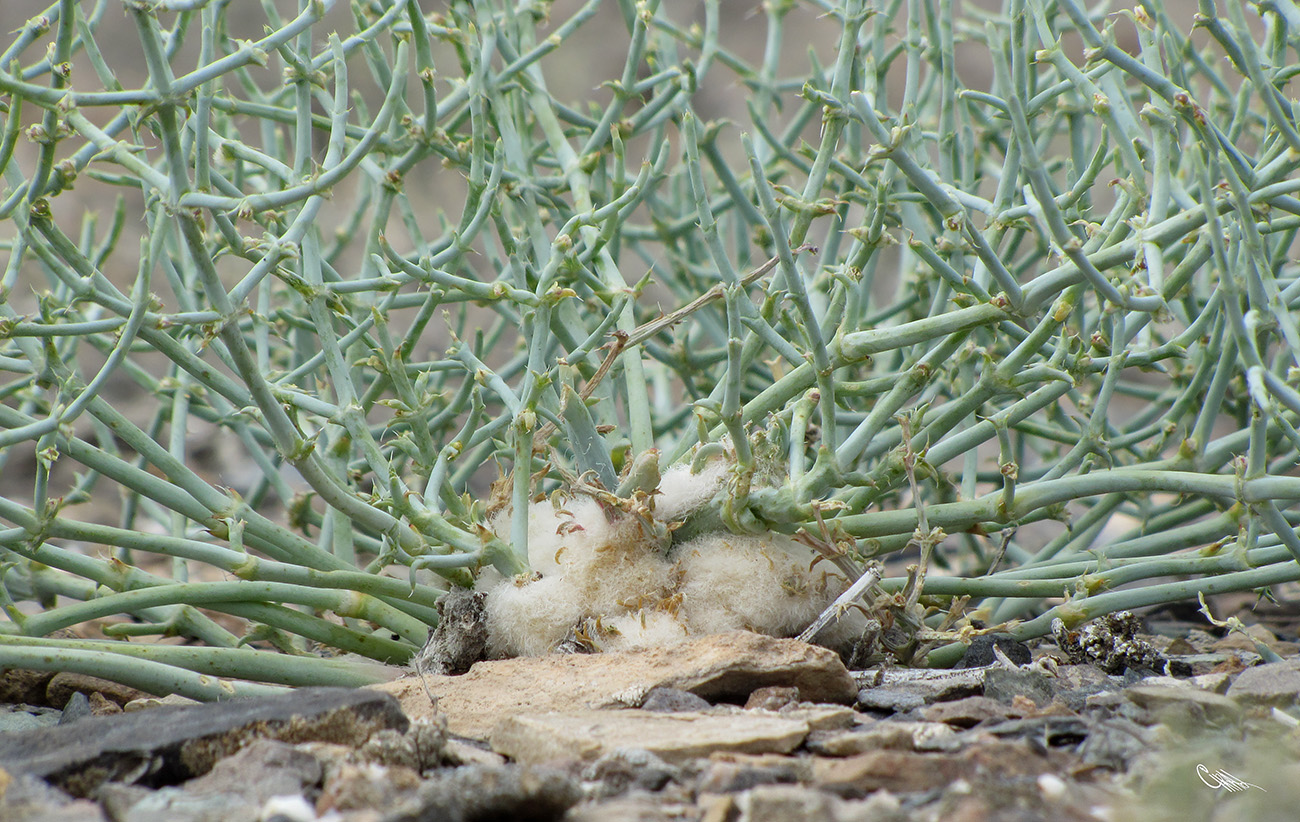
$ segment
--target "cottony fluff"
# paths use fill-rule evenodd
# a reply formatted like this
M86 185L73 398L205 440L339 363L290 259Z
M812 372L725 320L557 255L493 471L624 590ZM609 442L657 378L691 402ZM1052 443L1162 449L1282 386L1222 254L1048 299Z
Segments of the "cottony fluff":
M548 501L533 503L529 510L529 560L535 575L506 580L491 570L480 575L478 587L485 592L490 655L498 657L545 655L568 638L600 651L670 644L690 636L742 628L778 636L799 634L848 584L830 565L815 565L812 550L784 536L706 535L665 551L652 536L655 529L637 516L607 507L589 496L574 495L558 510ZM723 489L728 469L725 460L716 460L697 474L682 465L665 472L654 500L653 518L660 523L678 522L714 498ZM503 511L492 524L499 536L508 536L510 515ZM846 619L833 631L848 639L858 620Z

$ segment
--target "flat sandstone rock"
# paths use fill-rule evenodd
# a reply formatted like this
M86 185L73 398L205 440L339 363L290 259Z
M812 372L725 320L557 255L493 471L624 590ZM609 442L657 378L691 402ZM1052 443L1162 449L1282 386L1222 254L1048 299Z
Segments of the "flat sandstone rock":
M808 735L810 726L806 722L772 713L757 714L750 712L722 713L691 712L666 714L636 710L603 711L586 710L509 716L498 723L489 736L494 751L525 764L542 764L556 760L591 761L616 749L635 748L644 749L672 764L717 752L786 754L798 747Z
M743 703L752 691L765 686L797 686L801 701L851 704L857 697L857 685L834 651L794 640L737 631L695 639L670 646L603 654L526 657L477 663L463 676L411 677L370 686L398 697L407 716L414 720L435 713L427 694L437 698L437 711L446 715L451 733L485 740L496 724L507 716L607 708L637 708L652 687L670 687L688 691L713 701L723 700Z

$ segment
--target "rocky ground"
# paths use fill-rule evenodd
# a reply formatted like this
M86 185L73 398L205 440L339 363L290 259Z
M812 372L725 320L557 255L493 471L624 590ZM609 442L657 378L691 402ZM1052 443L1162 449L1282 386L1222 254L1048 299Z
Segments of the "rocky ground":
M984 639L955 671L847 671L835 655L819 647L747 633L724 634L655 650L479 662L464 676L408 676L368 690L303 689L278 697L206 705L172 704L87 678L10 670L0 678L0 729L0 820L152 821L249 820L384 822L415 820L642 820L883 822L897 820L1295 820L1300 813L1300 663L1296 647L1260 625L1225 637L1194 628L1134 635L1137 624L1119 618L1034 648Z

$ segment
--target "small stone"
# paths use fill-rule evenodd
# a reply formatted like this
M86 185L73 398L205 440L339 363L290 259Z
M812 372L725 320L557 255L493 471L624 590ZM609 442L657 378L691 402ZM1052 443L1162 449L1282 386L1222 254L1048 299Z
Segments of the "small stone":
M1200 653L1199 649L1184 637L1178 637L1171 640L1168 644L1162 651L1167 657L1172 656L1177 656L1194 655Z
M790 822L794 820L838 820L844 817L839 806L846 804L838 798L816 790L805 787L780 785L757 788L740 796L736 803L740 811L738 822Z
M507 765L499 767L469 766L443 770L421 783L414 796L406 799L384 818L389 822L415 822L419 820L526 820L530 822L558 822L581 798L581 789L577 781L567 773L556 769Z
M110 700L99 692L89 694L88 699L91 715L96 716L106 716L124 713L124 707L115 702Z
M1019 665L1025 665L1032 662L1032 654L1027 645L1018 641L1007 635L984 635L975 638L967 648L956 668L972 668L992 665L997 659L993 649L996 647L1004 653L1010 661Z
M1168 717L1173 712L1188 714L1189 718L1201 724L1207 721L1215 723L1234 722L1241 717L1241 707L1229 697L1200 690L1190 686L1140 685L1127 688L1124 695L1137 705L1154 713Z
M635 790L651 792L658 791L679 774L680 770L649 751L639 748L617 748L599 757L582 772L583 781L596 784L591 794L595 798L609 798Z
M726 761L712 761L707 764L696 786L697 794L737 793L765 785L792 784L799 782L799 771L793 759L786 757L785 761L761 763Z
M984 683L984 696L1002 703L1010 704L1018 695L1032 700L1035 705L1041 706L1050 703L1056 695L1051 680L1044 674L1037 671L1000 668L993 668L986 673Z
M132 700L147 697L147 693L115 682L88 675L69 672L59 672L48 682L46 690L46 705L63 708L76 692L81 692L87 695L97 692L119 705L125 705Z
M45 697L49 681L55 676L54 672L15 668L16 669L0 669L0 704L14 704L45 705Z
M1004 703L985 697L973 696L949 702L938 703L923 710L922 715L927 721L944 723L957 728L969 728L987 720L997 720L1004 719L1012 715Z
M239 751L219 761L205 774L186 783L185 790L197 794L218 794L237 797L259 804L277 795L301 794L308 788L320 784L323 774L321 762L313 756L283 742L270 739L254 739Z
M797 705L799 701L799 692L797 687L777 686L770 686L758 689L751 693L744 706L745 710L759 710L778 711L789 706Z
M982 742L955 753L921 753L887 750L875 751L844 759L815 758L813 764L814 782L823 789L847 798L861 797L882 789L897 793L907 793L945 788L958 780L977 782L1035 776L1045 772L1058 773L1066 766L1066 755L1057 751L1039 751L1024 742L1006 742L999 740Z
M922 751L952 751L960 747L962 742L953 728L941 722L915 722L888 720L881 720L862 727L844 731L816 732L811 734L804 746L811 752L823 756L850 756L874 750L887 749Z
M896 793L907 793L941 787L959 778L963 770L961 763L954 755L917 753L908 751L880 750L841 759L814 759L814 784L844 798L860 798L883 788Z
M1244 670L1236 678L1227 691L1227 696L1244 705L1287 708L1300 701L1300 661L1291 660L1280 662L1268 663Z
M1044 797L1051 801L1057 801L1064 797L1068 789L1067 783L1058 776L1054 774L1045 773L1040 775L1037 780L1038 786Z
M370 764L343 762L329 769L314 810L323 818L332 811L355 811L384 812L392 809L402 802L413 798L421 782L419 774L406 767L386 767Z
M418 774L441 765L447 738L446 722L444 717L434 717L413 722L404 732L391 729L384 729L372 734L357 751L358 760L378 763L382 765L407 767Z
M1153 747L1155 743L1155 735L1146 728L1126 718L1116 717L1103 720L1090 728L1088 736L1080 746L1077 753L1085 766L1096 768L1105 768L1120 774L1127 770L1129 762L1135 757Z
M62 712L56 709L26 705L0 705L0 734L26 732L56 726L61 718Z
M85 800L76 800L34 775L21 773L11 773L0 767L0 819L27 822L32 819L47 822L101 822L106 819L105 812L98 804Z
M901 713L921 707L927 704L927 695L917 693L914 689L906 687L879 687L862 689L858 695L857 704L860 709L869 710L885 711L893 713Z
M710 709L712 705L706 700L688 691L676 688L666 687L655 687L649 692L641 706L642 710L665 713L691 711L702 711Z
M489 748L483 743L451 737L445 740L442 756L445 763L452 766L465 765L479 765L498 766L506 763L506 759Z
M687 815L688 811L687 807L675 807L665 803L661 797L644 794L635 794L627 796L586 803L571 808L564 817L564 822L662 822L677 822L686 818L694 818L696 814ZM694 812L694 808L688 810Z
M720 751L788 753L798 747L809 734L808 723L791 718L740 712L732 715L712 713L655 713L638 710L564 712L513 716L505 718L493 731L490 738L494 750L518 762L535 764L560 760L592 761L616 748L641 747L672 763Z
M64 707L57 724L61 726L70 724L82 718L92 716L89 698L82 692L75 692Z
M129 713L137 711L163 707L184 707L205 704L196 700L176 694L171 694L164 697L145 697L133 700L122 706L123 712Z
M1194 686L1202 690L1219 694L1226 694L1233 680L1232 675L1225 672L1198 675L1191 677L1188 681Z

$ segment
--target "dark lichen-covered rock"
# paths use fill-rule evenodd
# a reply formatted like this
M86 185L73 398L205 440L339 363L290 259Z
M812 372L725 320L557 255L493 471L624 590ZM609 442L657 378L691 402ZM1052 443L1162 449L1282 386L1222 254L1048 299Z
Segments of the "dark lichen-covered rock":
M1156 648L1138 635L1142 627L1140 618L1128 611L1120 611L1097 618L1078 631L1070 631L1059 618L1052 623L1052 634L1061 650L1072 664L1096 664L1109 674L1119 674L1130 668L1165 672L1166 661Z
M416 671L421 674L456 675L466 673L474 663L486 658L488 638L487 617L485 607L486 595L482 592L465 589L455 588L442 597L437 606L440 616L439 624L432 630L426 643L413 662Z
M304 688L286 694L183 707L163 708L103 717L88 717L68 726L0 736L0 766L10 771L36 774L76 796L88 796L103 782L125 780L153 787L174 784L208 772L217 761L242 748L248 741L265 737L291 743L322 740L356 747L378 730L389 729L405 732L410 724L395 699L376 691L339 688Z

